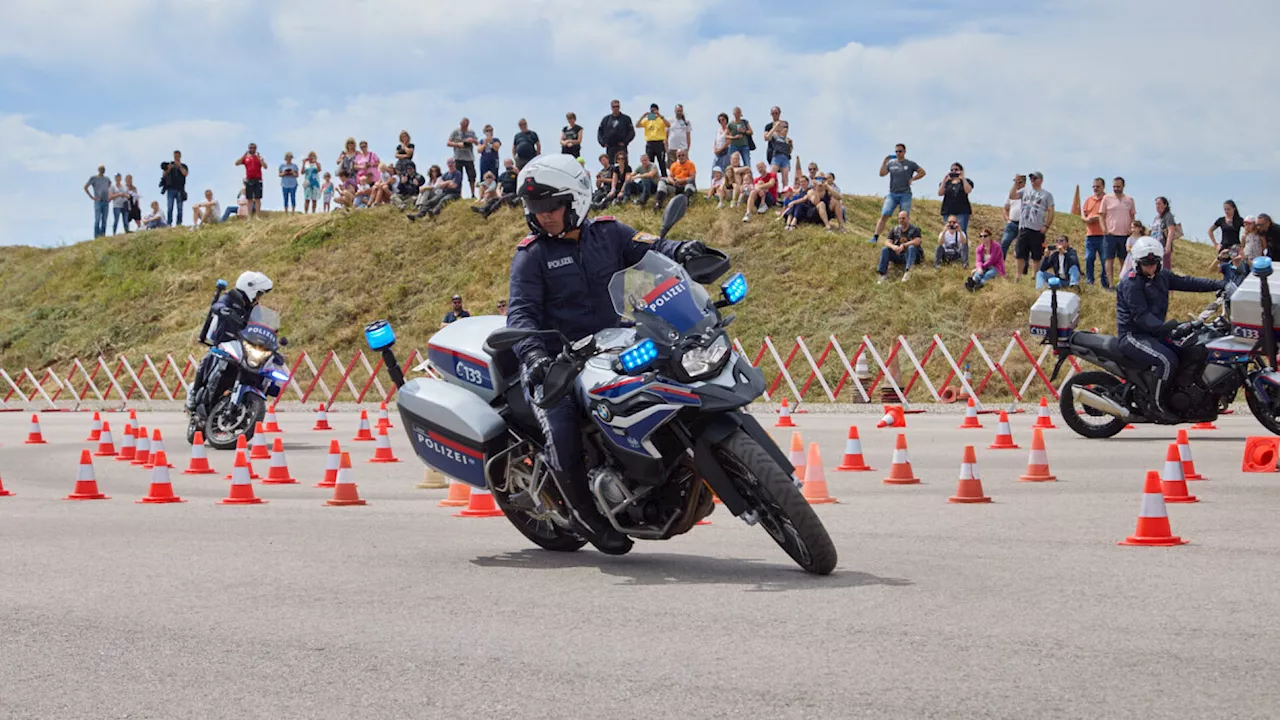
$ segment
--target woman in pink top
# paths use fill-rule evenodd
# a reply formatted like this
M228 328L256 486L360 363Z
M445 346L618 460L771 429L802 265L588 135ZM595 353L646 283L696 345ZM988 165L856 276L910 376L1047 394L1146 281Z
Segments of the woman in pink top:
M367 141L360 141L359 146L359 151L355 157L355 164L358 177L365 175L371 175L374 183L379 182L381 178L380 163L380 159L377 154L369 150Z
M1004 254L999 240L993 236L989 228L983 226L979 235L980 243L976 251L976 261L975 270L965 283L967 289L975 291L997 276L1005 277Z

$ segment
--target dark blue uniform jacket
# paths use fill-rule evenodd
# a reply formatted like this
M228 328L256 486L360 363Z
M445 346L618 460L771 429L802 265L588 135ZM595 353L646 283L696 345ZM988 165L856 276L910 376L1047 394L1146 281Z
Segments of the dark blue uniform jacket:
M1164 324L1168 308L1169 291L1208 292L1217 291L1223 284L1219 281L1201 278L1179 276L1166 269L1161 269L1154 277L1148 278L1135 268L1122 280L1117 289L1117 336L1132 334L1153 335Z

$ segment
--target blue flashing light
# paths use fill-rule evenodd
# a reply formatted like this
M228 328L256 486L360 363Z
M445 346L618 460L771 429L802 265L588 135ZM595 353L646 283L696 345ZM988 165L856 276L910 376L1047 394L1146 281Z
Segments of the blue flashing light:
M1048 284L1050 288L1056 289L1061 286L1061 282L1060 278L1056 277L1052 277L1048 279Z
M396 339L394 331L391 325L386 320L379 320L369 324L365 328L365 339L371 349L375 351L380 351L395 344Z
M628 348L620 354L619 360L625 372L629 374L635 374L644 370L658 358L658 350L652 339L646 339Z
M273 380L279 383L284 383L288 381L290 376L286 373L279 370L273 370L268 374Z
M1255 259L1252 264L1254 273L1260 276L1266 276L1272 273L1272 259L1266 256L1262 256Z
M748 285L743 273L738 272L722 285L721 289L726 301L730 304L736 304L744 299L748 291Z

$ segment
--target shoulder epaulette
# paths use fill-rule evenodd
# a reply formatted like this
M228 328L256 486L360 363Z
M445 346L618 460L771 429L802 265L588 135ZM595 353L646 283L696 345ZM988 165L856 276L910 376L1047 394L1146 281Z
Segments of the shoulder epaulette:
M613 216L598 216L592 219L598 222L613 222L617 219Z
M522 249L527 247L533 243L537 239L537 235L531 234L520 240L517 246L518 249Z

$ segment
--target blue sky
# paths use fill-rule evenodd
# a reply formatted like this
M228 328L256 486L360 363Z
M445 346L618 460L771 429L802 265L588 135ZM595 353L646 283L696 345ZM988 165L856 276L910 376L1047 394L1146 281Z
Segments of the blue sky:
M777 3L760 0L653 0L631 8L579 0L489 0L476 4L410 0L313 0L305 5L234 0L14 0L5 8L10 30L0 56L0 158L11 171L0 178L0 244L48 245L81 241L91 234L92 207L80 188L98 164L133 175L146 200L156 199L159 163L181 148L191 169L188 192L212 188L222 203L233 202L240 175L232 162L252 140L274 166L288 149L300 157L313 148L328 168L347 135L368 140L383 157L390 157L400 128L412 132L421 159L443 161L447 133L464 114L509 140L521 116L551 145L569 108L591 132L615 96L634 117L655 100L667 112L680 101L694 125L694 161L707 176L715 114L739 104L761 133L770 105L781 105L800 156L836 173L845 192L882 195L888 187L876 173L880 159L900 140L931 174L915 190L930 197L949 162L964 162L979 202L1000 203L1013 173L1041 169L1064 211L1077 184L1086 192L1093 176L1125 175L1143 220L1151 220L1153 197L1166 194L1189 236L1202 236L1229 196L1247 213L1278 211L1280 144L1274 137L1280 57L1272 37L1280 6L1263 0L1222 3L1073 0L996 3L977 0ZM278 186L268 181L265 207L279 208Z

